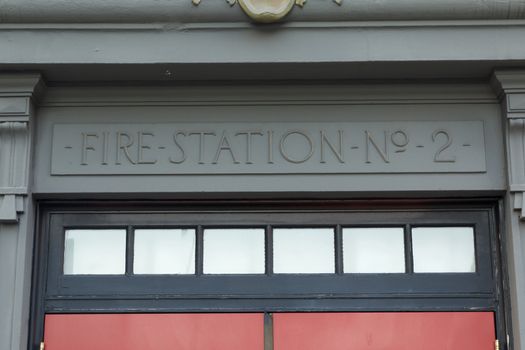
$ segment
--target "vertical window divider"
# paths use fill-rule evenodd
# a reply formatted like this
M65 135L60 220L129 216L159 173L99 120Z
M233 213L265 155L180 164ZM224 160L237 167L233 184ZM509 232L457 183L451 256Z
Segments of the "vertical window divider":
M334 242L335 246L335 271L337 275L341 275L344 273L343 254L343 242L342 225L336 225L335 230L335 238Z
M203 275L203 253L204 255L203 248L203 230L204 232L202 225L198 225L196 231L196 253L195 255L196 259L195 272L197 276L199 276Z
M135 234L133 226L129 225L131 226L127 226L126 233L126 262L125 275L128 276L132 276L134 273L134 248Z
M273 228L271 225L267 225L265 231L265 274L268 276L274 275L273 274Z
M412 236L411 225L407 224L404 228L404 235L405 251L405 255L406 273L411 274L415 273L414 272L413 249L412 240Z

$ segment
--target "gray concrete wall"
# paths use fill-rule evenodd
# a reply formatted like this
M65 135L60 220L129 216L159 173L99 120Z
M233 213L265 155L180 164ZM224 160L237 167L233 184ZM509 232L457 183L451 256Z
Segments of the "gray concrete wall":
M342 7L331 1L310 1L303 9L297 7L282 23L263 27L250 22L238 6L231 7L223 0L204 0L196 7L188 0L167 1L85 0L0 0L0 71L39 71L58 86L67 80L72 86L50 88L39 106L36 121L31 107L38 78L25 75L0 76L0 128L8 123L10 131L0 136L0 317L0 350L26 350L33 236L33 189L40 198L62 197L134 198L238 196L271 194L277 196L447 196L502 195L507 189L506 234L516 349L525 350L521 334L525 334L525 265L522 202L525 185L521 154L515 154L522 144L521 133L505 132L501 126L500 102L485 83L494 67L525 66L525 3L521 0L414 0L392 1L344 0ZM87 123L215 122L227 120L234 123L283 121L292 122L412 121L483 121L486 144L486 172L426 174L404 173L349 174L241 175L186 175L60 176L50 174L53 123ZM227 80L246 80L247 86L193 85L194 81ZM313 84L283 85L283 79L333 79L326 85ZM122 88L138 80L182 87ZM340 85L340 79L380 79L380 84ZM31 141L36 140L35 184L33 188ZM13 142L12 123L22 123L23 144L18 133ZM478 83L466 84L451 78L476 78ZM281 86L261 85L253 80L273 80ZM400 85L383 83L387 78L402 79ZM525 84L518 82L513 91L525 90ZM79 88L86 81L91 81L95 87ZM505 137L507 142L508 168L505 163ZM519 103L510 113L521 114ZM437 79L426 84L417 79ZM509 112L505 99L504 117ZM406 85L406 78L418 80ZM32 129L39 128L33 140ZM521 74L510 73L511 80Z
M415 195L437 191L442 195L455 191L473 194L502 191L506 188L504 172L504 158L499 105L488 85L479 84L426 86L414 85L297 86L178 88L78 89L50 89L39 110L34 192L40 194L79 193L117 194L140 193L181 195L211 193L245 194L250 193L301 193L305 195L318 193L360 196L368 194L384 195ZM91 141L100 138L103 132L113 130L107 124L135 125L151 132L160 128L153 125L161 122L177 130L183 123L185 130L220 128L221 123L234 134L235 130L272 128L279 129L279 123L289 123L295 129L308 129L307 123L317 123L316 127L329 129L330 124L343 123L377 123L387 123L389 128L421 128L424 123L439 122L441 128L449 129L457 143L462 139L462 131L454 126L458 122L479 122L483 125L480 139L485 139L479 146L486 168L455 171L447 168L447 162L433 161L433 155L429 155L428 169L400 168L400 162L376 159L377 168L368 172L375 164L365 164L364 154L360 153L348 161L362 163L358 171L331 171L327 165L319 163L319 152L302 168L289 162L285 167L270 168L254 164L242 167L238 164L230 164L231 171L220 170L220 165L194 165L187 170L184 164L180 166L164 162L148 165L114 165L112 174L109 165L103 165L91 175L89 166L78 163L81 155L76 143L84 130L88 133L99 131L99 136L92 136ZM69 141L62 141L60 131L52 126L60 124L77 135ZM411 153L416 151L416 139L433 144L431 134L414 133ZM53 137L60 148L55 149L55 165L68 171L52 170ZM363 131L356 135L356 144L364 140ZM61 151L73 154L72 158L59 156ZM74 128L75 124L89 124ZM438 170L434 165L439 165L444 171ZM275 148L276 158L280 152ZM143 168L137 174L136 168ZM151 154L161 154L160 150Z
M486 194L497 195L506 189L504 144L499 101L487 84L360 84L333 87L329 85L234 87L223 86L166 88L116 88L112 87L76 88L48 88L46 97L39 102L38 117L33 125L32 109L13 100L13 95L19 96L30 105L32 93L14 86L13 81L4 80L4 88L7 92L1 109L4 123L26 123L25 133L31 136L30 125L37 126L34 174L30 173L30 145L26 144L22 152L27 157L22 166L14 169L22 170L25 175L6 177L28 181L3 187L2 216L6 222L0 229L2 248L0 275L8 282L0 290L3 309L8 310L0 319L4 335L0 349L24 349L26 345L33 229L32 204L30 196L33 192L43 198L77 198L79 194L86 197L108 198L176 196L209 197L218 194L239 195L267 193L288 195L359 196L464 196ZM53 124L162 123L214 123L227 121L235 124L280 122L284 120L298 123L306 121L319 123L348 122L422 122L483 121L487 172L474 172L435 174L393 174L386 169L376 174L288 175L199 176L169 175L115 176L51 175ZM509 253L513 287L512 291L517 350L521 347L519 333L522 322L520 288L520 240L514 229L509 241ZM0 161L9 164L14 157L2 157ZM13 208L5 198L15 195Z
M184 64L246 64L321 63L412 62L412 63L448 61L454 62L475 61L491 61L504 63L510 60L523 62L525 55L525 48L520 44L525 32L525 24L522 20L502 22L394 22L350 23L324 22L320 24L299 25L291 23L282 27L255 27L249 24L234 25L230 23L178 25L150 23L144 24L30 24L24 25L0 24L0 44L4 49L0 54L0 65L107 64L162 64L168 69L169 65ZM177 81L179 75L165 76L161 66L155 76L150 76L151 80Z

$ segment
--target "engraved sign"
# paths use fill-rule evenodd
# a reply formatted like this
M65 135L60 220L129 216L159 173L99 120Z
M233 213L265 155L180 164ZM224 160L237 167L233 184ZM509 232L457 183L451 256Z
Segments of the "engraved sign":
M272 174L431 173L486 172L484 130L483 121L407 121L402 122L286 123L214 123L128 124L55 124L53 131L52 160L51 175L174 174Z

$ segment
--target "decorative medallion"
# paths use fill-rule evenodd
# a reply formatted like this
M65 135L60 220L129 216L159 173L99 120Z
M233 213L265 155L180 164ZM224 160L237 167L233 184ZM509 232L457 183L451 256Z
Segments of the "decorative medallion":
M288 14L294 6L295 0L238 0L241 7L248 16L257 22L266 23L276 22Z
M253 20L260 23L271 23L279 21L283 18L293 9L294 5L301 7L305 6L306 0L226 0L227 3L233 6L238 2L245 13ZM201 0L192 0L192 3L197 6L200 4ZM341 5L343 0L333 0L336 4Z

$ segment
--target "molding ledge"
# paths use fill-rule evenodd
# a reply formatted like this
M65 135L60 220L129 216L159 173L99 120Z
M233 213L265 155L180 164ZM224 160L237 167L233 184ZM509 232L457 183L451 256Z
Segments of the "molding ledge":
M514 193L513 204L513 209L517 211L520 211L519 218L520 216L520 220L525 220L525 191L521 191L517 192L512 192Z
M24 206L23 197L18 195L0 195L0 223L14 223L18 222L18 215L24 211Z
M0 76L0 223L18 223L18 215L24 211L24 197L28 195L31 143L30 123L34 113L33 105L43 90L44 85L39 75L29 74L5 74Z

